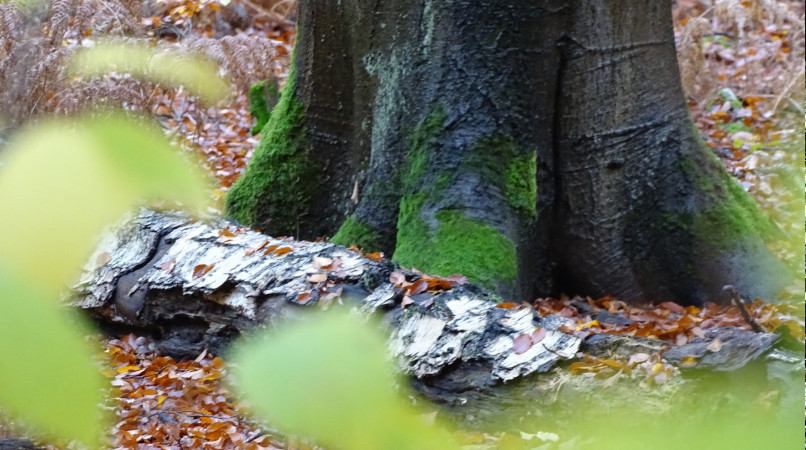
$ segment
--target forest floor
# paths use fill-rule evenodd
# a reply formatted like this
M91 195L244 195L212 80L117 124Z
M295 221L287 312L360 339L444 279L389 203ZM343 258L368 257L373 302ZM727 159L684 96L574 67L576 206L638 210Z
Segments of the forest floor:
M801 210L791 207L803 196L804 19L803 2L767 2L767 7L749 7L756 2L719 1L711 2L679 0L673 14L683 83L688 94L691 113L705 141L777 225L793 239L774 249L784 260L796 265L803 229ZM139 32L166 45L193 39L219 40L233 45L217 47L220 61L237 61L238 66L261 66L261 70L239 72L233 82L233 92L228 105L207 109L182 89L154 88L140 106L151 111L174 142L201 160L219 182L212 194L215 212L219 212L224 194L243 171L260 137L251 135L253 121L248 108L248 85L272 75L282 84L288 71L294 37L293 10L286 9L289 2L234 2L225 8L216 1L188 0L167 2L151 16L134 17ZM248 406L235 401L225 385L227 362L205 352L194 360L178 361L154 353L145 337L130 336L103 341L105 374L110 377L110 393L107 407L117 419L109 437L114 448L314 448L313 444L282 434L247 417ZM634 308L611 298L595 299L538 299L534 306L541 315L552 313L569 318L569 331L583 338L592 333L617 333L658 338L680 345L704 333L705 328L730 325L749 328L736 306L681 307L673 303ZM748 307L755 320L771 331L784 327L801 342L805 338L802 309L756 302ZM569 303L579 300L637 321L628 327L597 323ZM507 441L536 439L533 435L482 434L464 431L459 439L476 448L495 448ZM616 374L622 361L590 360L574 367L574 373ZM78 45L90 36L72 17L64 39L65 45ZM235 44L261 39L262 61L244 61L250 54L237 49ZM0 421L0 439L20 432L11 420ZM649 382L663 384L667 370L646 374ZM784 296L802 299L803 286L798 284ZM69 448L70 442L46 448Z

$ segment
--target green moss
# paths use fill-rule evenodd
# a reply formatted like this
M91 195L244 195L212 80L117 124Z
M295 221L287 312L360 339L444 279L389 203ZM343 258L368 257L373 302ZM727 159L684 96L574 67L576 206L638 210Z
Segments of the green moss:
M536 151L526 155L513 158L507 168L506 177L506 193L510 206L530 217L536 217L537 188L536 175Z
M280 95L275 79L271 79L258 82L250 86L249 99L249 108L250 114L258 121L251 131L253 135L260 133L270 118L272 110L277 102Z
M341 226L336 234L331 238L331 242L340 245L346 246L355 245L365 251L376 251L380 248L379 235L371 229L368 225L350 216Z
M667 217L667 225L676 226L689 230L700 239L722 247L731 246L739 239L750 236L757 236L765 240L773 239L777 234L777 230L768 217L763 214L753 200L724 168L716 156L708 148L701 148L697 157L703 161L696 161L694 156L683 156L678 163L680 169L704 197L703 209L693 212L689 212L673 217Z
M420 122L410 136L410 149L406 156L406 160L408 167L407 171L403 177L403 181L404 189L412 189L418 186L421 182L429 162L429 150L437 138L444 130L444 123L447 118L445 111L441 106L435 105L430 113L424 120Z
M253 156L241 178L232 187L225 198L225 210L228 215L246 225L268 227L267 231L278 234L295 235L299 217L307 211L317 171L307 155L308 136L304 124L305 108L296 95L294 87L295 71L292 65L288 80L277 105L272 112Z
M440 211L435 215L439 223L434 233L429 236L427 224L419 217L418 201L410 199L405 206L406 210L405 216L411 220L408 229L415 230L415 234L405 237L406 245L399 245L394 256L394 260L404 266L417 268L428 273L446 276L460 272L471 281L490 289L496 289L504 285L511 285L514 281L517 271L515 245L495 228L479 221L467 218L457 211ZM398 242L402 241L399 235Z
M537 187L536 176L536 151L526 151L512 138L501 135L495 135L477 141L470 152L470 156L464 164L465 169L478 173L487 183L498 186L506 196L510 206L524 216L531 219L536 217Z

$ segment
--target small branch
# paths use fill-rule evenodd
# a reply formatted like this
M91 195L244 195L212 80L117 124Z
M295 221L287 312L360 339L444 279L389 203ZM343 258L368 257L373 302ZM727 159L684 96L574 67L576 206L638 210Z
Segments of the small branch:
M730 296L731 303L737 306L744 320L751 328L755 332L761 333L767 331L758 322L753 319L746 308L744 300L741 295L735 287L731 285L727 285L723 287L723 291L726 291Z

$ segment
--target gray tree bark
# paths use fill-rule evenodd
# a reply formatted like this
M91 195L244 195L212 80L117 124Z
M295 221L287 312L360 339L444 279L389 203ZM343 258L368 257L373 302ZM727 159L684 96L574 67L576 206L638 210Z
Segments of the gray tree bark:
M636 2L565 0L512 2L313 0L301 2L294 81L282 96L297 109L276 108L246 173L227 196L227 213L241 222L270 232L309 238L332 235L336 243L383 251L402 265L444 275L460 273L506 298L527 300L560 292L595 296L612 295L629 302L670 300L687 305L719 300L722 285L733 284L748 298L773 299L795 273L772 255L764 244L778 233L700 139L688 115L678 74L669 4L647 0Z

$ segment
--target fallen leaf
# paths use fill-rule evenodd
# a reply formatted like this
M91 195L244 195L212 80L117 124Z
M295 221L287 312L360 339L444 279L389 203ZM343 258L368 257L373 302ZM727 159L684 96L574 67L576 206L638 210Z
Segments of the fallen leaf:
M405 309L412 304L414 304L415 303L413 299L407 295L405 295L401 303L401 307L404 309Z
M328 277L326 273L316 273L309 276L308 281L308 282L313 283L319 283L327 281L327 277Z
M681 315L686 314L686 309L680 305L676 303L667 301L668 302L663 302L658 305L660 307Z
M425 279L421 279L417 281L412 285L408 288L407 293L409 295L416 295L426 291L428 288L428 283Z
M645 353L636 353L632 355L631 355L628 362L628 365L632 366L636 364L645 362L645 361L649 360L650 356L649 354Z
M532 344L536 344L542 341L545 337L547 332L545 328L538 328L532 333L531 338Z
M110 262L111 258L111 256L109 252L102 252L97 256L96 261L96 268L99 268L104 266Z
M371 253L367 253L363 256L374 261L382 261L384 256L383 253L379 252L375 252Z
M267 240L265 240L259 244L249 247L246 251L246 256L251 256L251 255L265 247L270 242Z
M516 354L521 354L525 352L531 348L533 343L531 335L523 334L519 334L513 341L513 352Z
M176 259L172 258L171 260L167 261L164 262L159 265L160 269L166 271L167 273L171 273L175 267L176 263Z
M278 256L284 255L293 251L290 247L281 247L276 250L272 253L273 255Z
M692 367L696 366L698 362L696 356L686 356L681 359L680 364L681 367Z
M503 302L497 305L496 304L496 308L503 309L511 309L519 305L513 302Z
M716 338L705 348L710 351L715 353L720 351L722 347L722 343L720 339Z
M297 303L301 304L305 304L307 303L314 298L313 293L309 291L310 292L305 292L301 294L299 294L297 301Z
M402 273L394 271L391 274L389 279L391 283L395 285L397 287L403 287L407 284L405 277Z
M325 257L320 257L314 256L312 263L313 267L318 270L321 269L328 270L333 263L333 259Z
M195 279L199 278L205 275L211 271L215 264L205 265L207 264L200 264L195 266L193 270L192 278Z
M219 236L228 237L235 237L235 234L229 230L229 227L227 227L223 229L218 231Z

